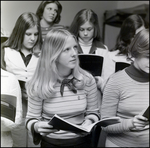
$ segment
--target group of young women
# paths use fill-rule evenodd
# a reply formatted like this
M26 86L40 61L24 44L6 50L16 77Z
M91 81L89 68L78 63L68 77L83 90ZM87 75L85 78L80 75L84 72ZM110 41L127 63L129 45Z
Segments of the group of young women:
M117 147L129 146L127 147L149 146L149 121L140 114L148 105L149 101L149 92L148 88L149 84L149 30L144 28L144 22L140 16L136 15L129 16L124 22L121 29L114 55L120 59L132 59L131 65L120 71L115 73L114 68L114 61L111 59L110 52L102 42L100 35L100 31L97 14L93 10L87 9L83 9L77 13L73 21L68 29L63 26L58 24L61 18L62 5L57 1L42 1L35 14L31 12L27 12L20 15L10 36L6 42L2 44L1 51L2 55L1 62L1 68L15 75L20 84L22 95L23 115L22 126L31 132L33 143L42 147L60 147L65 146L86 147L91 145L91 134L78 134L67 131L54 129L48 122L56 113L66 120L83 127L91 124L101 119L115 116L120 117L120 123L103 127L102 130L108 133L105 146L110 147L114 146ZM104 60L101 77L93 77L91 74L80 67L78 57L78 53L95 54L102 56ZM97 95L100 89L102 98ZM101 107L98 105L101 100ZM128 28L128 31L124 31Z

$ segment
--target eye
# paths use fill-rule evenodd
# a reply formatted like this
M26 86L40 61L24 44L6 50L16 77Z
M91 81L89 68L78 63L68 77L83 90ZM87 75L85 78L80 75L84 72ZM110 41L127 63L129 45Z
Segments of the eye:
M40 34L38 33L33 34L36 36L37 36Z
M82 28L78 29L81 31L84 31L84 29Z
M90 31L94 28L89 28L86 30Z
M30 36L32 34L30 33L25 33L25 35Z
M71 48L67 48L62 52L68 52L70 49Z
M74 49L77 50L78 48L77 44L76 46L75 44Z
M57 13L59 11L55 9L54 11Z

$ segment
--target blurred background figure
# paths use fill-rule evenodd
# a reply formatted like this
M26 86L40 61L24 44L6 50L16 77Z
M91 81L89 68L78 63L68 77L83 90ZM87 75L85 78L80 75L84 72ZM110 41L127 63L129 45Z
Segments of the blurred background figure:
M56 27L62 27L62 26L57 24L60 22L61 18L62 6L59 1L55 0L57 1L53 0L55 1L42 1L39 6L36 12L36 15L39 17L41 29L42 36L43 42L44 40L45 35L49 32L52 27L58 28Z

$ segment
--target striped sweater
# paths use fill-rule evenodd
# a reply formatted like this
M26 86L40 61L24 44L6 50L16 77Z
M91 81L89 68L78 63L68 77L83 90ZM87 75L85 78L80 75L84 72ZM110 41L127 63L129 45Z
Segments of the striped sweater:
M60 93L60 89L61 83L58 82L55 87L56 92L52 97L48 99L34 98L29 98L28 101L28 110L26 118L26 121L28 129L31 130L32 123L36 122L42 115L43 120L48 121L49 121L54 114L57 114L67 120L75 124L81 125L83 122L85 118L90 118L94 117L93 121L98 114L98 110L97 89L97 88L94 77L92 80L88 81L86 84L84 89L78 90L77 89L77 94L76 94L69 90L67 86L64 87L64 91L63 98ZM46 135L49 137L59 139L65 139L74 138L79 136L81 136L74 133L63 131L61 130L57 132ZM33 120L31 119L34 118Z
M127 74L125 70L122 70L112 75L109 80L104 91L102 105L101 110L101 114L102 118L117 116L121 118L121 123L111 125L105 128L102 129L107 132L108 132L108 136L107 138L116 145L120 147L148 147L149 145L149 125L145 130L137 131L130 131L129 126L130 128L132 123L131 119L136 115L141 113L149 104L149 82L139 82L133 79Z

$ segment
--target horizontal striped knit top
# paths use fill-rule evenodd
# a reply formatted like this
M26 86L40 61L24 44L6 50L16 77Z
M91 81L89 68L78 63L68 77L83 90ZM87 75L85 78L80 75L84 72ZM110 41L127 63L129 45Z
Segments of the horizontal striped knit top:
M58 25L54 24L53 26L49 27L41 27L41 33L43 42L44 40L44 39L47 33L53 28L63 28L63 26L56 24Z
M148 147L149 145L149 126L144 129L145 130L137 131L132 131L128 128L131 127L132 122L131 120L134 116L139 114L143 112L142 111L146 109L149 104L149 82L141 82L134 79L128 75L126 71L131 68L131 70L133 65L131 65L130 68L127 68L112 75L109 80L106 86L104 91L102 105L101 110L101 114L102 118L117 116L121 118L121 123L111 125L105 128L102 129L107 132L108 132L108 139L116 145L120 147Z
M97 87L95 81L95 80L92 76L92 80L86 83L84 89L78 90L77 89L77 93L72 92L66 85L64 88L63 98L60 93L60 89L61 83L58 82L55 87L56 92L52 97L48 99L34 98L29 98L28 101L28 110L26 118L28 122L26 123L28 124L32 122L32 123L36 121L42 117L43 120L48 121L51 119L54 114L57 114L63 118L75 124L81 125L83 122L85 118L90 118L89 119L98 115L98 110L99 110L98 106L97 93ZM49 134L48 137L60 139L65 139L77 137L80 136L73 133L68 132L59 130L61 131L51 134Z

